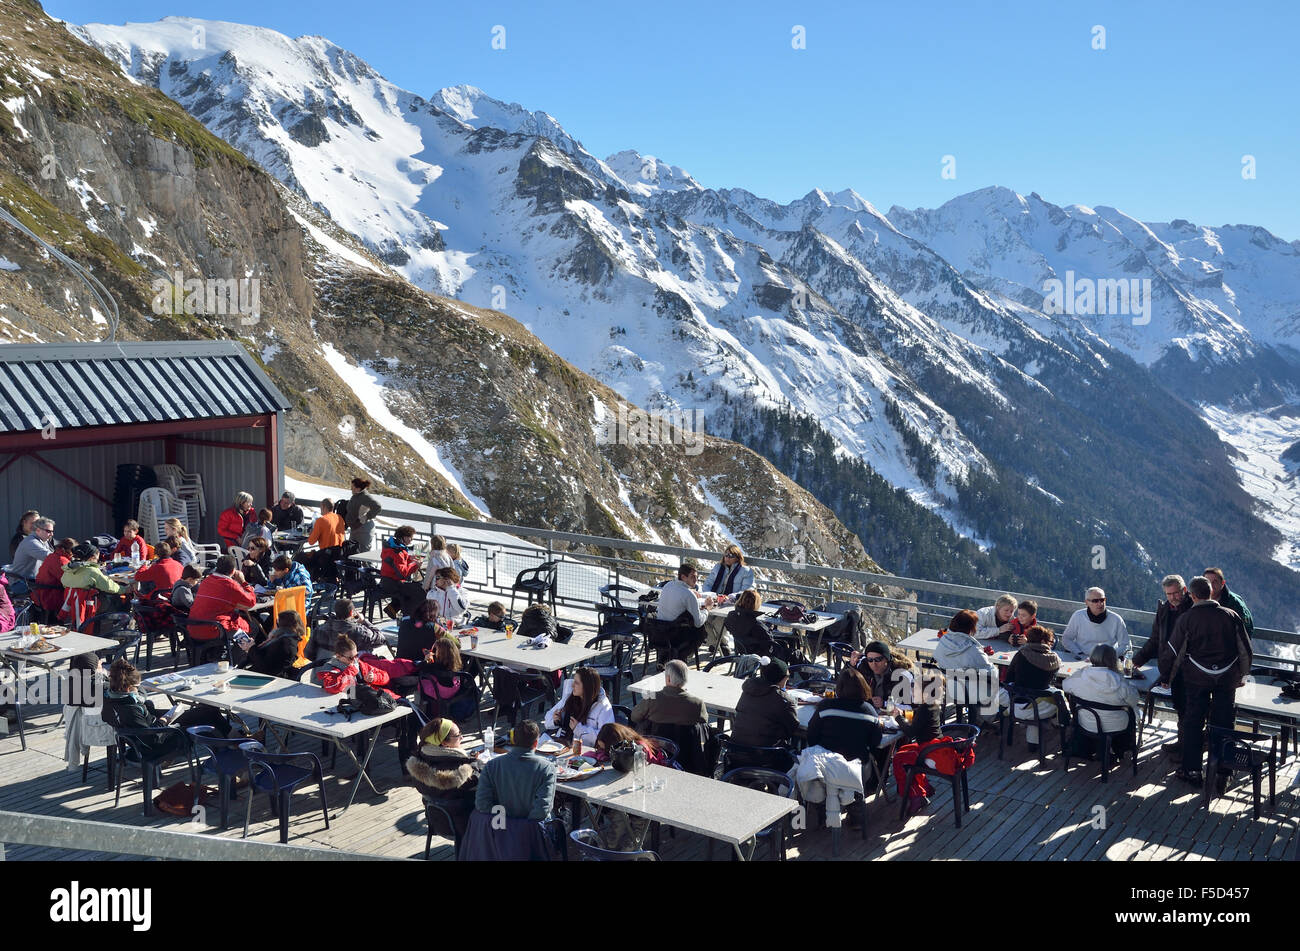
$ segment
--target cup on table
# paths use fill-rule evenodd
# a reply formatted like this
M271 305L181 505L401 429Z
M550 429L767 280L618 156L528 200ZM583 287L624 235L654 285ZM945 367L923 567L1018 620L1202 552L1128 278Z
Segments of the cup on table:
M571 754L574 756L578 756L582 755L582 743L581 739L575 736L572 741L571 746Z
M910 709L906 709L903 713L904 718L907 723L910 724L913 722L914 710Z
M219 681L214 684L214 691L218 693L225 693L229 691L230 687L229 681L223 681Z
M217 662L217 673L227 673L230 669L230 665L228 660L221 660Z
M512 639L514 631L514 624L507 624L505 628L505 635L507 639Z
M654 793L662 791L666 788L666 777L661 774L656 774L654 778L650 781L649 789L651 793Z
M479 636L476 632L470 635L471 649L478 649Z

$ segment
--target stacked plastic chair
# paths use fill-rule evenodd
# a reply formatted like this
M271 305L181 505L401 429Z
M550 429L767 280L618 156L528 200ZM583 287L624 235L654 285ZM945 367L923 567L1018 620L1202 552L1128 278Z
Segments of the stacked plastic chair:
M167 489L186 508L189 519L188 527L197 532L203 518L206 514L206 503L201 474L195 473L186 473L178 466L170 464L156 464L153 468L157 476L159 486Z
M189 530L197 527L197 523L192 523L186 506L165 488L148 488L141 493L139 510L137 518L141 532L149 544L156 545L164 535L162 530L165 522L172 517L176 518Z

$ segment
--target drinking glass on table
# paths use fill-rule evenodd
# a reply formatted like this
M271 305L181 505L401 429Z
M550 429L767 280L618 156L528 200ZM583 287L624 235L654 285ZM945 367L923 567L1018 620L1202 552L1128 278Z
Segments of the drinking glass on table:
M514 631L514 623L507 623L505 627L505 634L507 639L512 639Z

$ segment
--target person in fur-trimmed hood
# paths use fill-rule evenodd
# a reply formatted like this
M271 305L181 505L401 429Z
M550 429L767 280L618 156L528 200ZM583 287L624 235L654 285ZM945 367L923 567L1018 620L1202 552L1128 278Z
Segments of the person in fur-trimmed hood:
M461 733L456 723L447 717L432 720L421 729L416 751L405 761L411 783L423 796L446 809L453 819L458 835L463 834L472 811L482 766L478 760L461 749Z

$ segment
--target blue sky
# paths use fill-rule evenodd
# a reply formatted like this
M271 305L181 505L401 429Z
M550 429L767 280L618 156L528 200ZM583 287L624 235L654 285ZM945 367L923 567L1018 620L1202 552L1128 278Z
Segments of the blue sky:
M269 26L289 35L321 34L356 53L397 84L426 96L446 85L474 84L497 98L550 112L596 156L630 147L684 168L705 186L740 187L785 202L811 190L853 187L876 206L935 207L955 195L998 184L1061 204L1111 205L1144 220L1258 224L1291 241L1300 238L1300 141L1293 48L1300 33L1300 3L1057 2L976 4L961 0L859 4L658 2L637 4L446 3L322 0L307 4L238 0L46 0L49 14L74 22L143 22L175 14ZM944 156L954 156L955 179L941 178ZM491 48L495 26L504 26L505 50ZM805 29L806 49L791 47L795 26ZM1256 178L1242 178L1245 155L1254 156ZM1095 26L1105 27L1105 49L1093 49Z

